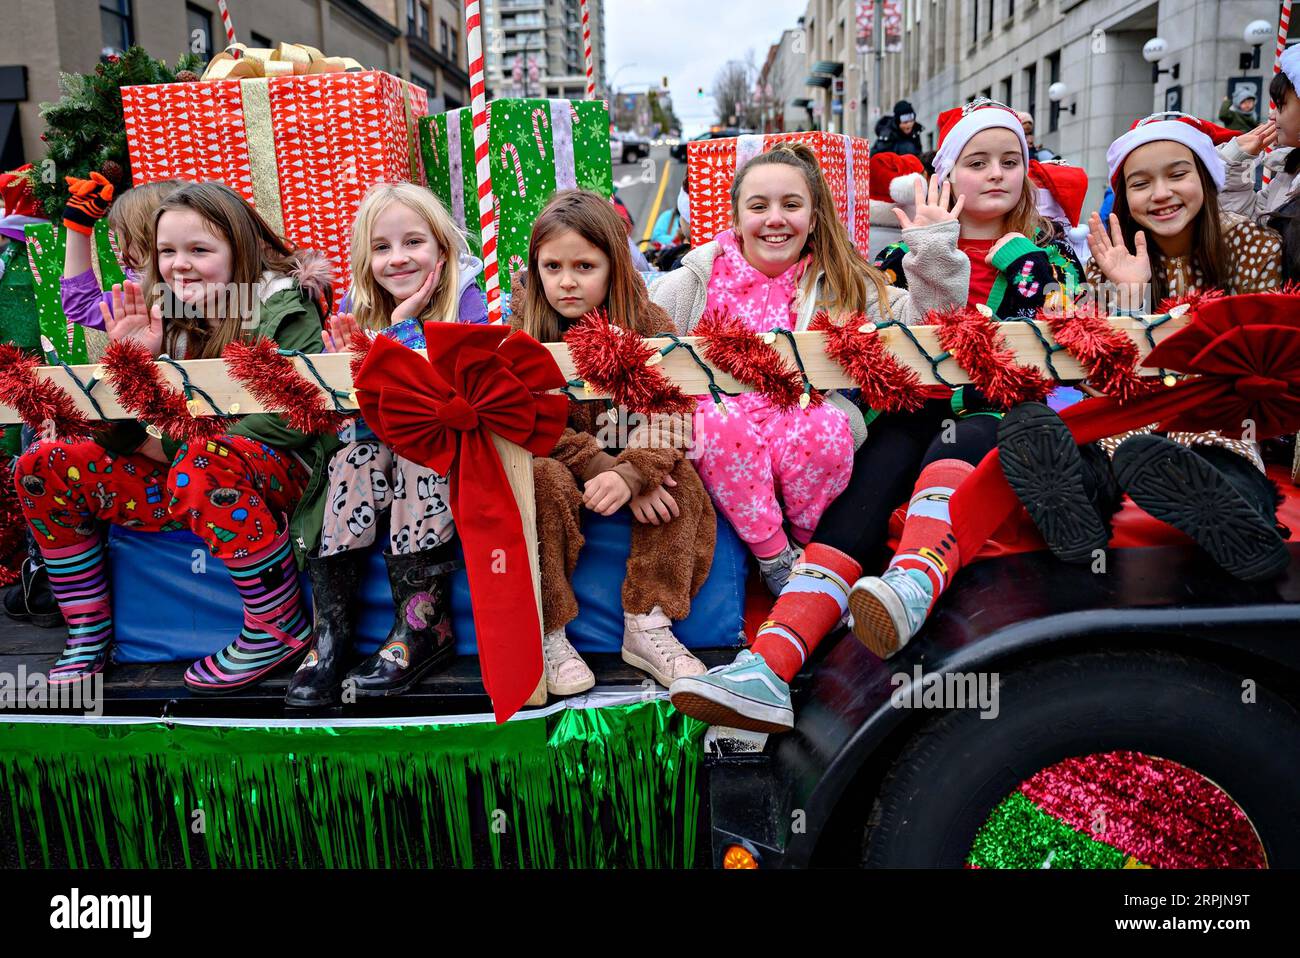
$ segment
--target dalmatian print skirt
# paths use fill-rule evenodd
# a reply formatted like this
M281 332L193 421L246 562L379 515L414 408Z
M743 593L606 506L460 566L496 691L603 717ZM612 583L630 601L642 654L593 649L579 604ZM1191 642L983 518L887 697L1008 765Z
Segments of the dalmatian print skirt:
M400 457L377 439L350 442L336 452L329 465L329 497L325 511L320 554L324 556L371 546L387 511L389 551L394 554L409 554L431 549L450 541L454 534L447 479L431 470Z

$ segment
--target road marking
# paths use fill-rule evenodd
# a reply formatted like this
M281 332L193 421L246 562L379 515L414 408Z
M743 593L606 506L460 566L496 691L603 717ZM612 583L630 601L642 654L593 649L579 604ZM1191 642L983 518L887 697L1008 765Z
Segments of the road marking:
M650 239L653 232L654 225L659 215L667 184L671 176L672 163L670 161L663 164L663 171L655 200L650 214L647 220L642 242Z

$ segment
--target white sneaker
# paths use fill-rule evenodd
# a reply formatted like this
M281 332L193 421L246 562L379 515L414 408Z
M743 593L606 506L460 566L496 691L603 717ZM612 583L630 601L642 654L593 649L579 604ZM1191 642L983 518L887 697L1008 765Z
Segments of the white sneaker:
M671 630L671 620L656 606L647 614L634 615L625 613L625 629L621 655L626 663L652 676L661 686L668 687L678 678L703 674L706 670L705 665L680 643Z
M544 668L547 691L552 695L565 696L587 691L595 685L595 676L582 658L569 642L564 626L543 635Z

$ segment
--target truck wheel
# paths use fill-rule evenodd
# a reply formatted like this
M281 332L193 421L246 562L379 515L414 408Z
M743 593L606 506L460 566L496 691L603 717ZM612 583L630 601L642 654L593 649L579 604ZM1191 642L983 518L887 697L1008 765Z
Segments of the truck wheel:
M952 709L934 717L907 745L882 784L864 836L863 864L868 867L1300 867L1300 830L1294 826L1300 802L1300 716L1291 704L1259 682L1262 673L1236 674L1212 663L1157 650L1087 652L1015 668L999 677L996 717L982 718L978 708Z

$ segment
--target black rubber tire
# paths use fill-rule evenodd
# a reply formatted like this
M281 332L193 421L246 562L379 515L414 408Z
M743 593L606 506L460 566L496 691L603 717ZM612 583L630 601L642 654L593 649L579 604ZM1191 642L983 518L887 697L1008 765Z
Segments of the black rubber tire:
M1066 758L1116 750L1135 750L1181 763L1212 780L1242 807L1260 836L1270 867L1300 867L1300 761L1300 715L1290 703L1263 685L1265 675L1235 674L1215 664L1162 651L1133 650L1084 653L1019 667L1000 674L998 717L983 720L976 709L948 711L932 720L908 743L882 783L864 837L864 867L963 867L977 832L998 804L1031 775ZM1243 703L1243 681L1255 680L1255 702Z

